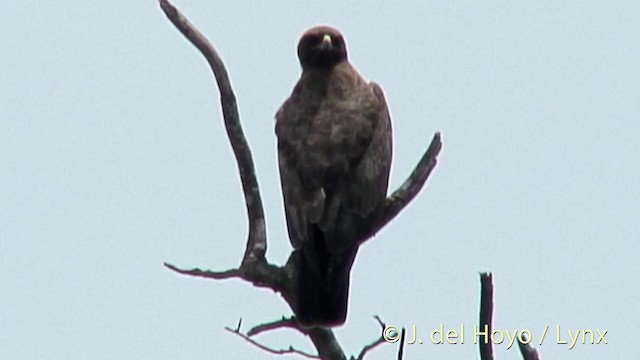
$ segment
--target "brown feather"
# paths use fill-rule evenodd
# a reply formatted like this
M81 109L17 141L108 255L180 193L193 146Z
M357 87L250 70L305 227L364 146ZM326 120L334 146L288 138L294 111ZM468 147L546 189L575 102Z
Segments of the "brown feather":
M347 60L346 44L337 29L318 27L305 32L299 43L298 52L303 72L291 95L276 113L276 127L280 172L288 231L292 245L303 252L304 272L308 278L299 280L310 282L313 277L318 277L320 284L331 284L339 278L340 289L329 289L325 295L315 294L321 298L344 302L344 314L338 314L336 318L314 319L310 313L308 321L322 323L341 323L346 312L349 272L362 236L376 215L375 211L386 198L392 150L392 136L390 118L382 90L377 84L365 81ZM333 311L341 306L336 304L327 305ZM305 283L300 284L308 291L315 291ZM318 298L308 298L318 307ZM325 34L331 39L328 45Z

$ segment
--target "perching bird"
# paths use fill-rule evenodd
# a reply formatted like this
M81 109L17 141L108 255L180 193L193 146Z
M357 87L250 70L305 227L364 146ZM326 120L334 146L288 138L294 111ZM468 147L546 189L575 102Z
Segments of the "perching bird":
M365 81L348 61L345 40L338 30L327 26L318 26L306 31L301 38L297 49L302 71L301 77L290 96L276 113L276 129L280 173L289 238L294 248L301 252L296 290L297 302L294 311L300 323L306 326L335 326L345 322L347 313L350 271L363 236L370 227L386 198L392 152L392 134L390 118L382 90L378 85Z

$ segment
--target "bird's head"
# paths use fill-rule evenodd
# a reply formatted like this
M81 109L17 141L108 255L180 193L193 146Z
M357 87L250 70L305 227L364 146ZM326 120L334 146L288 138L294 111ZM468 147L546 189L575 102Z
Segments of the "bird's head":
M302 36L298 45L298 55L302 69L317 68L330 68L343 61L347 61L347 54L346 45L343 36L337 29L327 26L316 26L306 31Z

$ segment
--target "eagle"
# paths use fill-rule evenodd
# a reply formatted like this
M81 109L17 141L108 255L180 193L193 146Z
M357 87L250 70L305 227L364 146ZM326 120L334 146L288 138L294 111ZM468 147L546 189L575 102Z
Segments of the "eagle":
M290 96L277 111L275 130L278 146L278 160L288 234L293 248L300 254L296 266L297 273L294 312L301 325L330 327L344 324L347 314L350 273L358 248L383 206L387 192L392 153L392 133L390 117L383 92L378 84L366 81L348 61L345 39L337 29L327 26L317 26L308 30L302 35L297 48L302 73Z

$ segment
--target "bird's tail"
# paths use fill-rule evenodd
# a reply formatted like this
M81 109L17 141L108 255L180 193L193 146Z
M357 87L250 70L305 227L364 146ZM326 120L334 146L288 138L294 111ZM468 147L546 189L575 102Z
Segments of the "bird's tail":
M348 303L350 272L357 250L357 246L337 254L332 254L327 251L322 235L316 232L307 246L303 246L298 267L297 294L297 308L295 312L299 322L305 326L318 326L329 327L343 324L346 320Z

